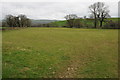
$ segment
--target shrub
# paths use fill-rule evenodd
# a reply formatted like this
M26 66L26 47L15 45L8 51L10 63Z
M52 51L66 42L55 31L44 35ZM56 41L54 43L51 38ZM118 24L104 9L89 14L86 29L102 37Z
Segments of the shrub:
M104 26L103 28L108 29L119 29L119 26L118 21L114 21L110 20L111 21L107 21Z

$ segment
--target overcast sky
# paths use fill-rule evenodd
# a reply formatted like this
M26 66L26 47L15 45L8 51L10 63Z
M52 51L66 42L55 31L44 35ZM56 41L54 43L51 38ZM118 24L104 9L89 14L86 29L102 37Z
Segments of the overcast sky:
M2 16L0 16L0 19L4 18L6 14L7 15L9 14L16 15L23 14L28 15L26 16L32 19L50 19L63 20L65 15L70 14L76 14L80 17L87 16L89 15L89 11L88 6L94 3L94 2L101 1L105 1L105 3L108 7L109 5L110 15L113 17L117 17L118 15L118 1L120 0L114 0L114 2L111 2L111 0L83 0L79 1L81 0L63 0L59 1L51 0L53 1L47 0L43 0L45 1L41 0L41 1L31 0L24 2L26 0L22 1L24 0L10 0L9 2L5 0L2 0L1 4L0 2L0 6L2 6L0 10L1 12L2 10Z

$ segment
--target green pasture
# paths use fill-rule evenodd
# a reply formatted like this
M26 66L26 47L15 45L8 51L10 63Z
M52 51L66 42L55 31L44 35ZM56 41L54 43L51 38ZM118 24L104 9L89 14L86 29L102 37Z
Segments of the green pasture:
M25 29L11 30L7 30L2 32L2 66L3 70L2 75L3 78L117 78L118 76L118 30L110 29L85 29L65 28L23 28Z

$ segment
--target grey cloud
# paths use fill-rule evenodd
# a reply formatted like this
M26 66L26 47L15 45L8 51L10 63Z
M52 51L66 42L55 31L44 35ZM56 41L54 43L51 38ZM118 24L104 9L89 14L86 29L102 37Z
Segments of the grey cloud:
M14 15L23 14L27 15L29 18L34 19L64 19L64 16L68 14L77 14L79 16L84 17L82 16L87 16L89 15L89 11L88 6L94 3L92 2L3 2L2 5L2 16L5 17L5 15L10 14ZM117 2L106 2L107 6L108 5L111 12L110 13L111 16L118 16Z

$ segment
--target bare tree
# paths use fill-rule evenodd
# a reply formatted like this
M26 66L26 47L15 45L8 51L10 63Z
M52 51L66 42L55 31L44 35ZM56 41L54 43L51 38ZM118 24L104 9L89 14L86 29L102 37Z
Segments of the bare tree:
M97 23L97 4L95 2L94 4L89 6L89 8L91 12L91 13L94 17L94 26L96 29Z
M14 16L10 15L6 15L6 16L5 20L9 27L14 27Z
M19 15L18 14L19 23L20 27L30 27L31 25L31 20L30 19L25 16L27 15L21 15L23 14Z
M20 14L19 16L18 14L20 25L20 27L25 27L26 25L25 26L26 22L26 18L27 19L26 15L24 15Z
M11 27L27 27L31 26L31 20L24 15L18 15L17 17L12 15L6 15L5 21L8 26Z
M105 5L103 2L96 2L98 3L94 3L94 4L89 6L89 8L91 12L91 13L94 17L94 23L95 29L97 25L97 21L101 22L100 23L100 27L102 27L102 24L104 20L105 19L110 17L108 7L106 6Z
M64 17L67 21L68 26L71 28L75 26L75 19L79 18L76 16L78 15L72 14L68 14L70 15L67 15Z
M19 17L14 16L13 21L14 19L14 27L20 27L19 24Z
M103 2L98 2L96 3L97 5L97 17L100 22L100 27L102 27L103 22L105 19L110 17L108 7L106 6L105 5Z

